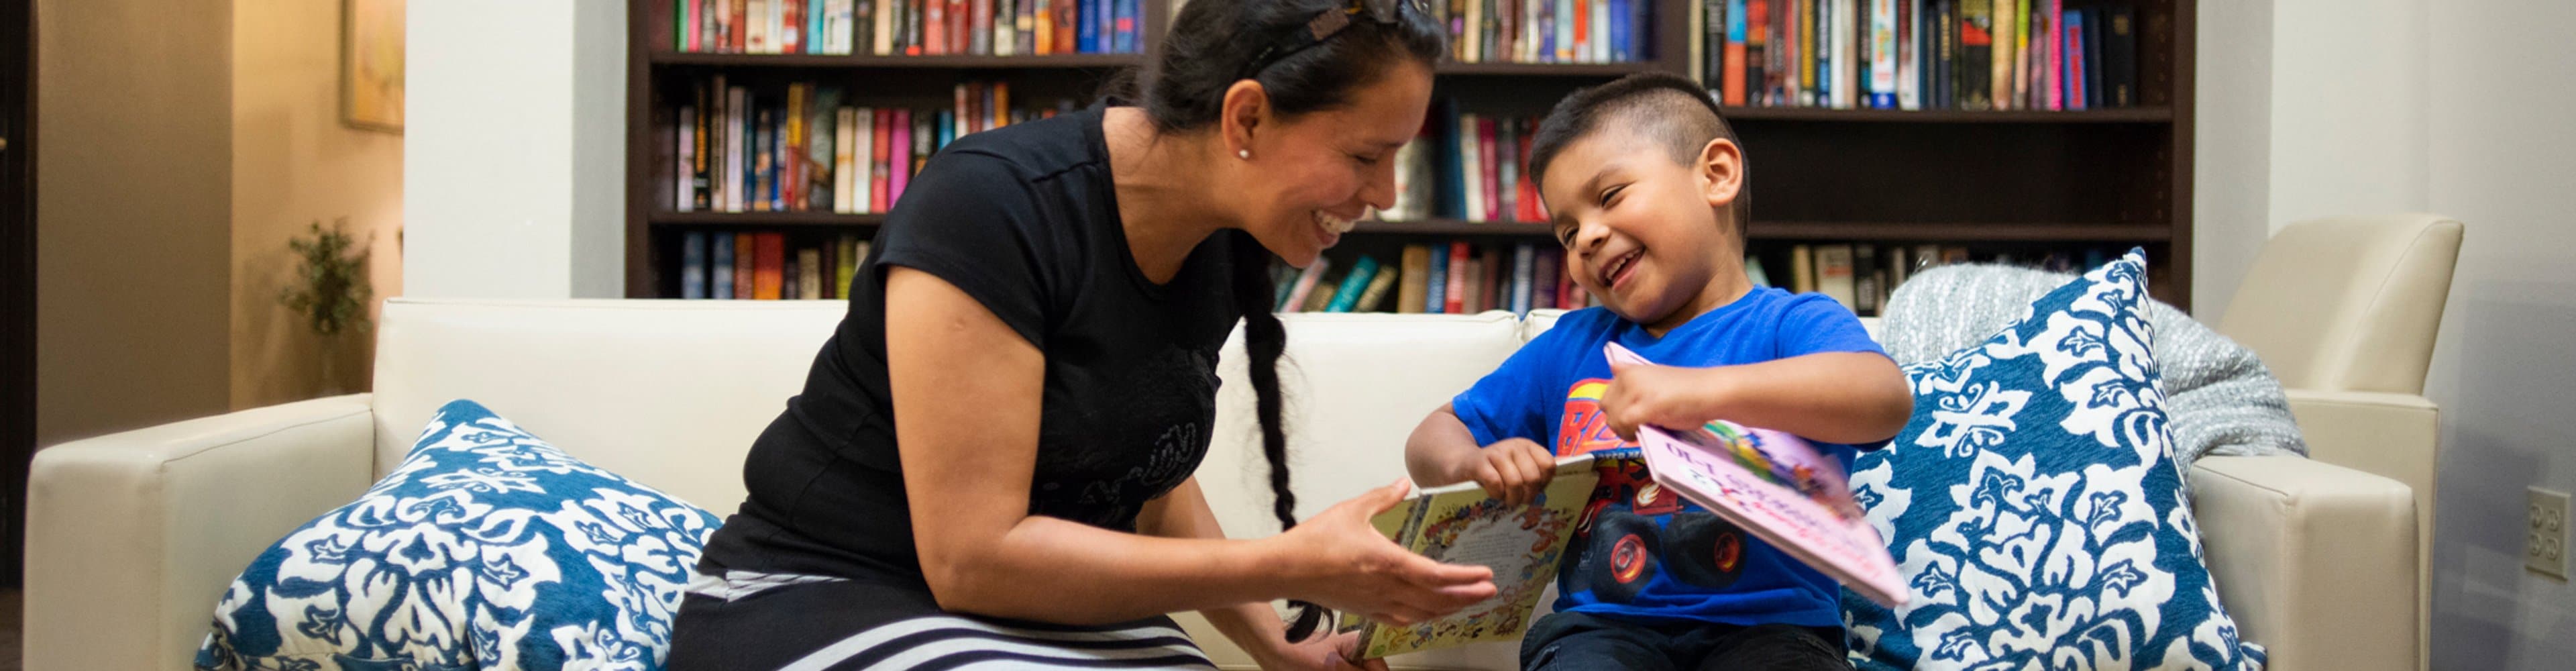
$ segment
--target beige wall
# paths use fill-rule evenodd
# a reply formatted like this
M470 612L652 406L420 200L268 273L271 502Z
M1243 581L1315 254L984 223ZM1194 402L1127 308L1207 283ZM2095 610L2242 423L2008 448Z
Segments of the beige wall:
M228 401L231 93L230 89L231 3L188 0L38 0L39 108L38 292L37 437L38 445L225 411Z
M297 265L286 244L318 221L326 227L345 217L348 232L364 241L372 239L369 268L376 301L401 293L402 135L353 128L340 123L338 87L342 0L259 0L233 3L232 76L230 405L237 410L368 388L373 333L344 334L336 339L332 381L323 379L325 344L297 314L278 303L279 292L294 280Z

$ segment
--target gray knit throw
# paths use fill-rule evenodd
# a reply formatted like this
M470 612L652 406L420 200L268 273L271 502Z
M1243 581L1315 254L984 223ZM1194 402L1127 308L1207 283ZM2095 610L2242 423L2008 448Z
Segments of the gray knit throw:
M2168 304L2152 300L2147 314L2154 330L2152 347L2166 390L2178 468L2189 474L2189 464L2203 455L2306 455L2306 449L2278 381L2251 350L2215 332ZM1894 291L1884 312L1882 345L1900 365L1940 359L1955 351L1984 341L2009 323L2029 315L2029 303L2077 276L2030 269L1982 264L1940 266L1915 275Z

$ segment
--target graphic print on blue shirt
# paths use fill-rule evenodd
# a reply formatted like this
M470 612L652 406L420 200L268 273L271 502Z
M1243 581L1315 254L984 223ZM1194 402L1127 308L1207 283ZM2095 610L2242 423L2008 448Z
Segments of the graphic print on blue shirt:
M1518 437L1549 446L1559 457L1592 452L1603 475L1559 578L1557 609L1651 621L1695 621L1745 625L1772 623L1825 627L1840 626L1839 587L1834 580L1650 480L1636 445L1618 438L1601 414L1600 400L1612 377L1602 344L1615 341L1654 362L1689 367L1744 365L1825 352L1883 352L1848 309L1820 294L1796 294L1765 287L1684 323L1660 338L1600 307L1570 312L1451 403L1480 446ZM1849 465L1855 453L1853 446L1819 442L1815 446Z

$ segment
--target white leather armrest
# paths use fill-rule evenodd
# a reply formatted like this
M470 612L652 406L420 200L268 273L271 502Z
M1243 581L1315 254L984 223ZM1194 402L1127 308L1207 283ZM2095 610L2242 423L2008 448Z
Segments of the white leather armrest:
M2292 389L2286 392L2293 414L2314 459L2388 477L2409 486L2423 502L2433 501L2437 463L2438 407L2422 396L2390 393L2327 391Z
M2239 626L2242 637L2267 646L2272 669L2383 669L2392 671L2416 668L2418 639L2416 610L2419 590L2413 493L2395 480L2336 465L2294 457L2207 457L2194 462L2195 512L2221 601Z
M61 444L39 451L31 465L25 571L25 668L35 671L188 668L227 584L264 548L319 514L357 498L370 484L373 437L369 396L359 394L242 411Z

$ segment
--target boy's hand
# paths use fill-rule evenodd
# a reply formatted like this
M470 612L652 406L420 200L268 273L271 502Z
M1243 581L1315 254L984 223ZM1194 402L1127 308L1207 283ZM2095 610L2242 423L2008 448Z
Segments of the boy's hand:
M1613 379L1606 388L1600 403L1605 420L1621 439L1634 442L1640 425L1671 427L1694 427L1718 417L1712 398L1718 393L1718 368L1686 368L1612 361Z
M1490 496L1513 507L1531 502L1552 478L1556 460L1551 451L1535 442L1524 438L1511 438L1488 445L1481 450L1472 466L1471 478L1483 487Z

